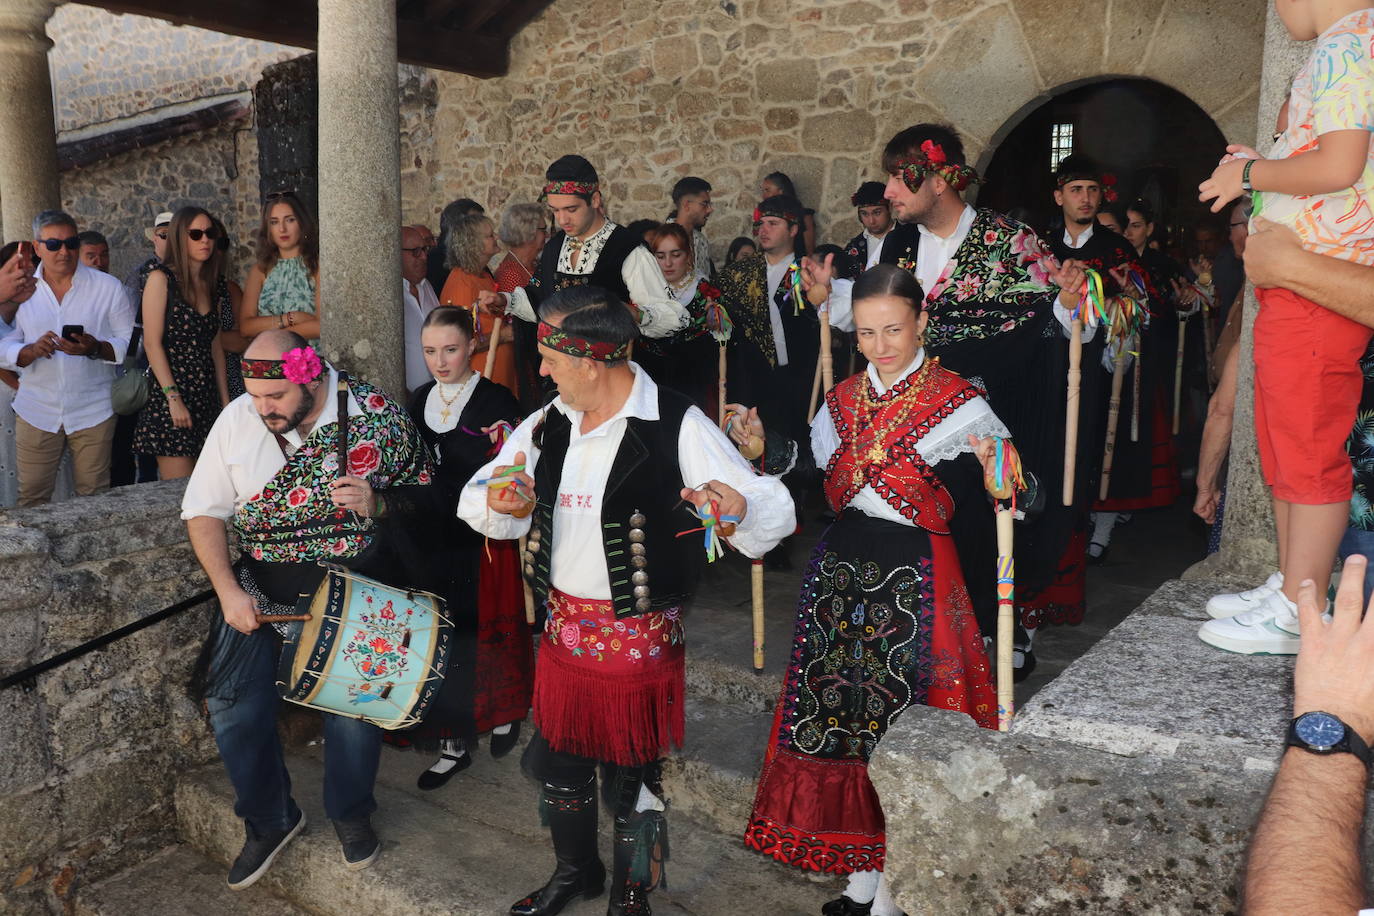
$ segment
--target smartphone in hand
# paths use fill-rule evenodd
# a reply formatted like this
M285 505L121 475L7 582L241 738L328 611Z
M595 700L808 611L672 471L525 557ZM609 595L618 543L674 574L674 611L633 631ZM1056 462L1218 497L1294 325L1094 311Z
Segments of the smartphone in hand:
M62 338L73 343L78 343L80 335L84 334L84 325L74 324L72 325L64 325L61 332Z

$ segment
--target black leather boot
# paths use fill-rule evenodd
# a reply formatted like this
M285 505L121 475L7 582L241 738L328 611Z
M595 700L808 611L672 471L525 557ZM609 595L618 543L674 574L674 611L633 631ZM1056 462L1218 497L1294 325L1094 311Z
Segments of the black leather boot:
M579 895L591 899L604 891L606 872L597 850L597 805L593 779L587 786L573 789L545 784L541 801L549 824L557 863L555 871L547 884L513 904L509 911L512 916L552 916L562 911L570 901Z
M663 882L663 863L668 857L666 822L659 811L647 811L616 819L613 854L612 884L607 916L651 916L649 892Z

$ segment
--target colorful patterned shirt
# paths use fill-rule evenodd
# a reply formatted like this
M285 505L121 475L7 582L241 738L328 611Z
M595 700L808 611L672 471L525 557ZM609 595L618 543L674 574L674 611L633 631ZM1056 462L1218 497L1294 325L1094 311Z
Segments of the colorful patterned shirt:
M1374 9L1364 9L1347 15L1316 39L1314 52L1296 78L1289 99L1289 125L1272 150L1270 158L1286 158L1315 150L1323 134L1348 130L1374 131ZM1349 188L1327 194L1294 196L1265 191L1260 197L1264 217L1295 229L1308 251L1374 266L1374 153L1370 153L1361 177Z

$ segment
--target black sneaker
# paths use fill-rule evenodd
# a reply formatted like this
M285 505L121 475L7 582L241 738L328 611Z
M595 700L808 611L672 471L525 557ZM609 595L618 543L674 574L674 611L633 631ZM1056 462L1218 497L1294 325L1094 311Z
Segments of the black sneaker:
M275 858L304 828L306 821L303 811L298 811L294 825L284 830L272 831L260 835L245 821L246 841L240 853L231 867L227 879L228 888L241 891L258 881L271 865Z
M380 841L371 826L368 817L354 821L333 821L335 831L341 843L345 865L351 870L359 870L370 866L380 854Z

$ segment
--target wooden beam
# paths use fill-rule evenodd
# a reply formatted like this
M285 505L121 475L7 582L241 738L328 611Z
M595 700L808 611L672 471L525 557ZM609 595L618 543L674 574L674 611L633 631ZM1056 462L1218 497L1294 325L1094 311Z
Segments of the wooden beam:
M318 28L317 6L312 0L237 0L233 3L216 0L81 0L85 4L116 13L136 14L258 40L269 41L312 50L316 47ZM434 22L402 19L397 22L398 56L400 62L487 78L505 75L508 69L507 38L441 28Z

